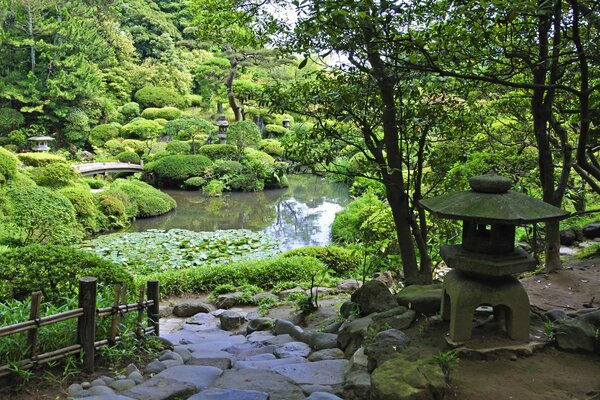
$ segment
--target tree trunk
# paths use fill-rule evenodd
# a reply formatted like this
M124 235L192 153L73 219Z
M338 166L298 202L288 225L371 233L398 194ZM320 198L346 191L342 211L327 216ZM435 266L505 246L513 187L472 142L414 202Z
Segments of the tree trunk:
M31 40L30 51L30 64L31 72L35 75L36 62L36 58L35 39L33 29L33 23L32 6L28 2L27 7L27 15L28 19L27 24L29 39Z
M230 59L231 65L231 69L226 81L225 85L227 89L227 94L228 102L234 114L235 121L241 121L243 118L241 108L236 101L235 94L233 90L233 82L236 76L238 62L235 57Z

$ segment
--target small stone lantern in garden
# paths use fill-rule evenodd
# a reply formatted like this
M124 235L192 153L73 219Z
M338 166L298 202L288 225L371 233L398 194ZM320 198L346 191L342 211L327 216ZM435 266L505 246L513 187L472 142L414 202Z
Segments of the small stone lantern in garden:
M291 125L291 121L289 117L288 116L284 116L286 117L282 120L282 124L285 129L289 129Z
M507 334L512 340L529 341L529 299L523 285L512 275L535 269L537 261L523 249L515 248L515 227L521 225L567 218L567 212L544 202L511 190L512 183L510 179L494 174L488 174L469 178L471 191L451 193L420 201L422 206L436 216L463 221L462 244L441 246L441 257L452 270L444 277L441 315L444 320L450 320L450 339L456 342L470 339L475 308L483 305L493 306L495 318L505 317Z
M216 123L217 128L218 127L217 135L220 144L226 144L227 130L229 126L229 123L226 118L224 114L221 114L218 119Z
M33 142L32 149L34 151L46 151L50 150L50 146L49 148L47 141L54 141L55 139L49 136L35 136L27 139L28 140Z

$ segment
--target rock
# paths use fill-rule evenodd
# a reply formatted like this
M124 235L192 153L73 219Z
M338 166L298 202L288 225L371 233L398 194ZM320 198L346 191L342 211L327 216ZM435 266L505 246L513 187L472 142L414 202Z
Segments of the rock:
M97 395L87 396L84 398L87 400L132 400L132 398L120 395L114 394L99 394L101 395Z
M189 361L192 356L190 351L186 348L181 346L176 346L173 351L179 355L182 359L184 363L188 361Z
M244 321L244 319L240 313L230 310L226 310L228 311L223 312L219 317L221 325L221 329L229 331L234 330L239 328Z
M154 360L147 365L145 369L145 373L148 374L155 374L160 372L166 369L167 367L164 363L158 360Z
M200 358L192 357L185 365L189 365L208 366L218 368L224 370L231 368L232 364L232 360L229 358Z
M372 342L365 347L365 354L368 359L367 371L372 371L384 362L395 356L400 351L407 346L410 340L406 334L401 331L394 329L390 329L377 333Z
M225 389L219 388L208 388L186 400L269 400L269 394L265 392L246 390Z
M80 153L82 163L83 162L92 161L95 159L95 155L92 153L88 151L85 150Z
M581 314L577 316L577 318L590 324L597 328L600 328L600 309L595 309L597 310L590 310L590 312L584 313Z
M299 338L303 335L303 330L301 327L294 325L291 321L281 319L277 319L274 326L273 330L276 335L288 334L294 338Z
M344 359L345 356L343 351L337 348L329 348L313 352L308 358L308 361L320 361L325 360Z
M246 330L248 334L258 331L267 331L272 329L274 325L274 320L271 318L256 318L249 321Z
M337 348L337 334L330 333L314 332L305 332L302 338L302 341L308 344L312 349L317 350L326 349Z
M169 360L165 360L161 362L167 367L165 368L170 368L175 366L179 366L184 364L183 361L176 359L173 359Z
M282 291L278 293L278 297L280 300L284 300L288 298L292 293L305 293L305 290L298 286L291 289L282 290Z
M361 400L370 398L371 384L371 375L364 369L352 371L345 376L345 382L343 388L343 398L349 400Z
M310 354L311 350L310 346L305 343L301 342L288 342L279 347L275 349L274 353L278 358L299 357L306 357Z
M560 244L564 246L570 246L574 244L577 239L577 235L574 229L572 228L567 228L569 229L561 230L560 233Z
M328 360L322 361L286 365L273 368L273 371L285 376L298 384L336 385L344 383L344 373L348 364L348 360Z
M218 295L217 299L214 302L215 306L220 309L228 309L233 307L238 304L239 299L243 296L243 292L235 292L233 293L229 293Z
M136 365L135 365L131 363L126 368L126 374L128 375L135 371L140 372Z
M342 349L347 355L353 354L361 345L364 339L367 334L368 328L372 322L372 315L361 318L353 319L348 319L340 328L337 341L338 347Z
M92 386L90 382L82 382L81 385L82 389L87 390L91 388Z
M442 289L441 285L411 285L400 291L396 296L399 304L424 315L433 315L440 312Z
M566 312L562 309L553 309L546 312L545 315L550 321L559 321L564 319L568 317L567 316Z
M366 370L368 365L368 358L365 353L365 349L364 347L360 347L359 349L355 351L350 360L350 366L349 370L364 369Z
M93 395L94 396L114 396L115 394L114 390L107 386L94 386L89 389L89 394Z
M128 379L132 380L137 384L143 383L144 379L140 371L134 371L128 375Z
M271 370L276 367L284 365L304 363L308 361L302 357L289 357L287 358L275 359L267 360L239 361L234 364L234 369L252 369Z
M67 390L70 396L75 397L81 397L85 392L85 391L80 383L74 383L69 386Z
M408 361L401 357L397 357L385 362L375 370L371 376L371 382L372 386L371 395L373 400L411 400L440 399L444 397L446 383L444 375L440 367L436 364L427 359L422 359L414 361Z
M162 378L183 383L193 384L198 389L209 387L223 372L221 369L209 366L185 365L172 367L160 373L154 377L157 378Z
M330 295L335 292L335 290L331 288L325 287L314 287L310 288L305 291L308 295L319 296Z
M377 280L372 280L367 282L360 288L351 295L351 301L358 304L360 308L361 315L365 316L377 312L387 311L398 306L398 304L395 298L390 292L386 285Z
M178 353L171 350L163 350L159 355L159 356L158 360L163 362L166 361L177 361L179 365L184 363L182 356L178 354Z
M362 286L363 282L359 280L351 279L347 279L338 283L336 287L337 291L343 293L352 293Z
M201 302L186 302L174 306L173 311L173 315L180 317L191 317L199 313L210 313L215 308L208 304Z
M186 398L197 392L197 387L193 384L157 376L156 376L149 379L143 383L132 388L127 391L122 393L122 395L136 399L151 400L161 400L175 398Z
M269 393L271 400L304 400L305 397L301 389L290 379L272 371L252 369L244 369L240 370L230 370L224 371L223 375L214 382L213 387L242 390L251 390Z
M378 331L386 327L401 330L410 327L416 318L416 312L413 310L409 310L405 307L399 306L384 312L373 315L373 322L371 326Z
M322 332L327 333L337 333L340 327L343 323L345 321L338 320L336 321L331 323L325 326L322 330Z
M357 314L356 315L360 312L360 308L358 304L353 302L349 300L347 300L342 304L340 308L340 312L341 316L347 319L348 318L353 314Z
M313 392L305 399L308 400L342 400L341 398L333 394L325 392Z
M270 331L256 331L250 334L247 334L246 339L247 337L248 342L255 343L264 343L264 341L269 340L275 338L275 334L274 336Z
M594 352L596 339L596 328L591 324L576 318L572 319L566 319L559 322L556 327L556 343L559 348L564 350L573 351Z
M582 230L584 236L588 238L593 238L600 237L600 223L592 223L585 225Z
M381 282L385 284L390 289L394 287L396 283L395 279L393 277L391 272L390 271L386 271L382 273L381 272L377 272L373 274L373 279Z
M104 386L108 385L103 381L105 380L98 378L94 380L91 383L92 386Z
M120 380L117 380L112 383L108 386L118 392L122 392L130 389L136 385L137 384L134 380L130 379L124 379Z
M265 339L262 343L265 345L278 346L288 343L297 341L303 336L298 336L298 339L291 336L287 334L280 334L269 339Z

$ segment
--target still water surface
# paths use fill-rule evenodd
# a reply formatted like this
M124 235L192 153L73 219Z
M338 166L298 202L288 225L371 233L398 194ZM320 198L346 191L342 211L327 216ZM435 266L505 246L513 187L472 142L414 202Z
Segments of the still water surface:
M330 242L330 229L336 213L351 201L347 185L329 182L320 177L304 175L294 175L289 177L289 188L277 189L254 193L227 193L218 198L207 197L201 192L170 190L165 191L176 200L178 205L176 210L162 216L136 220L127 231L144 231L150 229L168 230L174 228L196 231L211 231L227 229L245 229L266 232L282 240L284 247L288 249L310 245L324 245Z

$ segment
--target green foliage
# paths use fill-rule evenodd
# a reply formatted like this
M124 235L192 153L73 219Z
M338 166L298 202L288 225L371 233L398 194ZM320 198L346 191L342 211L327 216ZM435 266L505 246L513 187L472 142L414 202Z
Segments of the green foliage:
M148 149L147 145L144 141L140 140L132 139L126 139L122 141L122 143L124 151L132 151L140 155L144 154Z
M127 195L127 194L122 191L111 188L109 191L104 191L96 194L96 200L99 209L106 218L108 228L121 228L126 227L129 223L129 221L137 215L137 204L131 201Z
M235 178L243 173L244 167L239 161L227 160L219 159L215 161L213 168L213 172L217 178L221 178L228 177L224 180L229 180Z
M172 154L189 154L191 151L191 145L187 142L175 140L174 141L168 142L166 147L166 151Z
M333 270L338 276L346 276L357 268L362 261L359 255L353 250L331 245L326 247L312 246L304 247L290 250L283 254L284 257L305 256L314 257L323 263L327 268Z
M259 144L258 149L274 157L278 158L283 156L285 150L281 142L275 139L262 139Z
M199 95L189 94L185 96L186 103L191 107L200 107L202 106L204 102L202 96Z
M203 192L205 192L208 196L213 197L217 197L221 196L226 187L224 183L221 181L217 179L211 179L203 188Z
M257 147L261 139L261 134L256 124L250 121L238 121L230 124L230 125L227 131L227 143L235 146L240 155L246 147Z
M137 209L136 217L149 217L161 215L175 208L176 204L175 200L168 195L142 181L131 179L117 179L112 183L111 188L112 189L124 192L128 197L130 201L136 205Z
M173 120L181 116L182 111L177 108L173 107L164 107L160 108L151 107L144 109L141 115L144 118L152 120L161 119L169 120Z
M168 135L177 140L190 140L194 137L200 144L215 132L216 127L210 122L198 117L190 116L183 116L167 122L164 127L164 134Z
M20 127L25 123L25 119L22 113L17 110L10 108L0 108L0 135L6 135L10 132Z
M271 124L267 124L264 128L264 134L269 137L276 136L274 137L283 136L287 131L287 129L280 125Z
M99 147L103 146L109 140L113 139L119 135L119 128L114 124L102 124L93 128L90 133L88 137L88 141L93 145Z
M432 357L433 361L440 366L445 377L448 381L451 371L456 368L459 359L456 351L452 350L450 351L442 352Z
M102 227L102 215L95 202L94 197L89 188L81 185L76 186L70 186L60 189L60 193L66 197L70 201L74 208L77 220L86 234L91 234L99 232Z
M140 116L140 106L138 103L134 102L130 102L125 104L119 108L119 112L127 119L125 120L131 120L135 118Z
M17 173L17 168L18 160L16 156L11 152L0 146L0 185L13 178Z
M163 127L156 121L139 118L140 119L135 119L122 127L121 132L124 137L134 139L139 139L143 140L148 139L154 139L161 135L163 131Z
M70 164L62 163L52 163L42 167L34 169L31 174L33 179L38 185L54 188L59 188L72 185L78 181L79 174L77 172Z
M206 144L198 149L198 153L204 155L210 159L214 161L219 160L238 160L239 156L237 152L236 147L230 144Z
M129 151L124 151L126 152L119 153L116 157L117 160L121 162L128 163L136 164L140 164L141 160L140 156L135 152Z
M10 228L6 233L13 235L11 239L24 245L38 243L71 244L80 239L82 235L77 222L74 208L67 198L61 194L44 187L12 187L6 190L2 206L6 216L6 222Z
M76 294L78 286L78 279L84 276L94 276L98 278L100 284L119 283L132 284L132 277L118 265L89 252L66 246L33 244L27 246L10 249L0 254L0 263L4 266L0 271L0 277L3 282L5 293L11 293L11 298L23 299L29 296L32 291L41 290L46 300L58 302L64 301L64 297L70 297Z
M592 244L577 251L576 255L576 258L581 259L586 259L591 258L597 256L600 252L600 243L592 243Z
M103 178L98 178L82 177L84 178L80 178L80 182L87 185L91 189L100 189L106 186L106 180L105 182Z
M189 178L183 183L182 188L186 189L187 190L200 190L206 183L206 179L202 177L193 177Z
M251 148L246 148L244 151L244 156L249 163L258 165L259 164L265 166L265 167L273 165L275 162L274 158L268 154L262 151Z
M114 156L122 152L127 151L124 144L123 143L123 139L121 138L115 138L117 139L112 139L105 142L103 146L108 152L109 153Z
M199 176L204 176L206 168L211 166L212 162L206 157L202 155L170 155L159 159L151 163L146 164L145 171L155 174L158 185L162 187L180 187L183 182L190 177Z
M61 155L42 152L37 153L22 153L18 154L18 157L21 162L27 166L42 167L54 163L65 163L66 159Z
M159 108L171 106L172 107L181 108L185 107L185 99L174 90L166 87L151 86L147 86L135 92L134 99L144 108L155 107Z
M359 197L366 193L371 193L376 195L379 199L384 200L386 197L386 189L384 184L379 180L373 178L369 178L361 176L357 176L354 180L350 189L350 193L355 197Z

